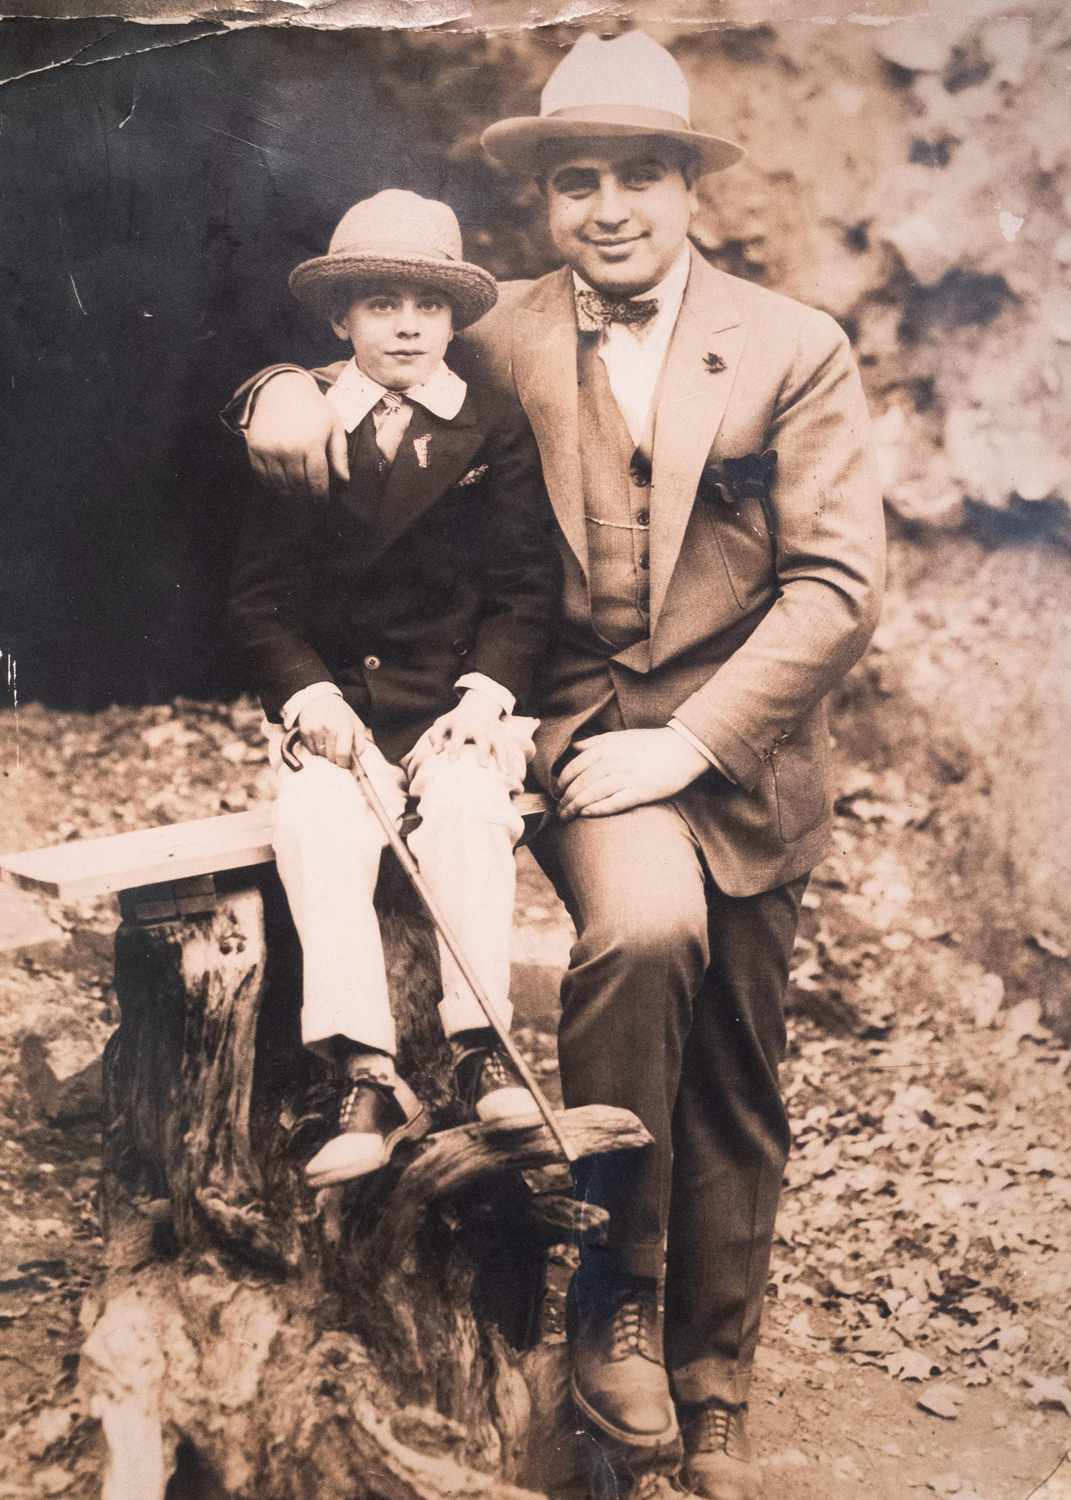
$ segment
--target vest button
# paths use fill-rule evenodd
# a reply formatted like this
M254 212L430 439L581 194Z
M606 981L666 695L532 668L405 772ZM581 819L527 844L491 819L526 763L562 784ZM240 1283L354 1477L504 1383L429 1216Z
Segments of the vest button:
M469 654L470 646L468 642L463 638L459 638L452 642L452 648L459 657L463 657Z
M639 567L644 570L648 570L650 566L650 562L648 554L644 553L639 557Z
M650 519L649 510L643 509L636 514L636 523L640 526L648 526Z
M364 657L363 662L364 668L369 671L376 671L381 667L382 663L380 658L372 653Z

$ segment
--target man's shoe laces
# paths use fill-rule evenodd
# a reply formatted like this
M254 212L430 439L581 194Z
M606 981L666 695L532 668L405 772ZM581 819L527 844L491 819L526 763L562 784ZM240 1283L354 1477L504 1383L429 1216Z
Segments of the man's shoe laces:
M651 1297L636 1293L627 1293L622 1296L613 1313L610 1332L610 1358L616 1360L635 1353L647 1358L660 1358L656 1352L656 1310Z
M733 1458L747 1459L747 1445L742 1423L747 1406L728 1407L718 1403L710 1403L689 1409L684 1422L686 1446L690 1452L722 1452Z

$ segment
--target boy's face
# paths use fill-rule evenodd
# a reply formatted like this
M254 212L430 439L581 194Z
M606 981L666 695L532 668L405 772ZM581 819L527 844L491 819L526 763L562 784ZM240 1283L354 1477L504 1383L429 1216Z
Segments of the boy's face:
M340 308L332 318L332 325L339 338L351 342L358 366L366 375L388 389L402 391L424 383L439 365L453 336L453 310L448 298L435 287L408 281L396 281L361 288L346 307Z

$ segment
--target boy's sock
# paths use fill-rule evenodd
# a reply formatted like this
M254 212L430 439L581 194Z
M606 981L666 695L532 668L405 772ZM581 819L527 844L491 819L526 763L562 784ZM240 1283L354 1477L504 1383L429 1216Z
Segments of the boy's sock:
M498 1045L498 1039L492 1028L488 1027L466 1029L455 1033L448 1038L455 1065L468 1054L480 1050L489 1050Z
M350 1077L359 1072L367 1072L386 1081L393 1081L397 1076L393 1057L382 1050L358 1043L349 1038L339 1035L331 1039L331 1058L337 1069L343 1076Z

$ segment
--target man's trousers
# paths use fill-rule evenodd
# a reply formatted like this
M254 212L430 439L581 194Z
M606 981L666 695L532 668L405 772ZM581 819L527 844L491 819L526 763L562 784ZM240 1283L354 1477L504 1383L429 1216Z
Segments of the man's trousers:
M757 1339L789 1131L777 1076L785 1045L783 998L806 877L759 895L732 899L715 888L687 822L670 801L606 817L549 825L532 848L573 918L578 933L563 986L559 1052L564 1098L569 1108L596 1102L631 1109L652 1133L654 1144L636 1153L614 1154L578 1165L577 1190L611 1212L608 1262L623 1273L665 1278L667 1361L677 1401L745 1401Z

